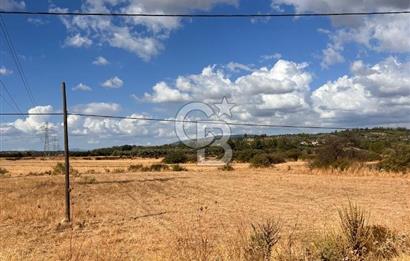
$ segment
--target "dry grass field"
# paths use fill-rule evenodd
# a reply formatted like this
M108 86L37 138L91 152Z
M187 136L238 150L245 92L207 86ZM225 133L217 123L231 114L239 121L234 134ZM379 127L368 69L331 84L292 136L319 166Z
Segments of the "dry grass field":
M410 233L410 175L374 175L357 171L349 175L310 171L304 162L286 163L267 169L251 169L245 164L234 164L235 171L222 171L214 167L200 167L193 164L183 164L189 171L135 172L116 173L119 169L126 170L130 164L150 164L161 160L95 160L73 159L72 164L82 175L72 178L72 199L73 221L71 227L61 223L64 216L64 176L32 175L28 173L50 170L58 160L45 160L35 159L12 161L1 159L0 166L10 171L10 176L0 178L0 260L184 260L200 259L211 260L216 256L221 260L235 260L250 226L270 218L280 219L282 224L280 248L285 249L295 238L299 242L337 227L338 219L338 209L351 201L370 211L371 223L384 225L403 233ZM400 260L408 260L404 254Z

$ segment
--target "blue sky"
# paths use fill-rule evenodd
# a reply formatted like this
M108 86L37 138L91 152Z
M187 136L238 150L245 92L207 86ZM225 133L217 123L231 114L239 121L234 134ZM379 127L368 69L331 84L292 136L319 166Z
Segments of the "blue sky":
M42 112L59 111L61 106L60 82L64 80L67 84L70 111L169 118L174 117L179 108L188 102L199 101L215 104L225 96L236 105L231 121L282 124L337 126L407 126L410 101L410 64L408 58L410 47L408 39L410 24L409 15L334 19L325 17L308 18L238 19L150 19L140 20L92 17L86 18L2 15L37 103L30 103L2 34L0 38L0 76L23 111ZM342 3L320 0L274 0L270 1L230 0L181 1L149 0L119 2L115 0L59 1L22 1L6 0L0 7L5 10L53 10L112 11L168 13L257 13L286 12L320 12L398 10L410 9L408 1L380 1L379 5L370 5L365 1L346 1ZM157 144L176 140L172 126L156 123L133 123L129 126L118 121L105 122L99 119L79 119L71 117L70 130L74 137L72 147L91 148L123 143L142 144ZM20 149L41 149L42 126L47 121L59 136L61 125L58 118L34 117L1 117L1 150ZM235 132L294 132L298 130L239 129ZM1 112L16 111L6 102L1 100ZM37 139L15 139L23 136ZM9 99L1 88L1 95Z

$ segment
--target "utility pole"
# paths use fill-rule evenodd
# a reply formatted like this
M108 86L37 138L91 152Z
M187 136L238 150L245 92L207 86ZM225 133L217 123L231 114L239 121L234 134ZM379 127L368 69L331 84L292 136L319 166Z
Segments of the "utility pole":
M69 222L71 221L70 196L70 178L69 173L70 169L69 160L69 153L68 134L67 117L68 115L67 108L66 89L65 82L62 82L62 86L61 84L62 90L63 102L64 134L64 145L65 167L65 219L68 223Z
M43 147L44 153L44 157L50 156L49 155L50 150L49 135L49 131L48 122L46 122L44 128L43 126L44 134L44 149Z

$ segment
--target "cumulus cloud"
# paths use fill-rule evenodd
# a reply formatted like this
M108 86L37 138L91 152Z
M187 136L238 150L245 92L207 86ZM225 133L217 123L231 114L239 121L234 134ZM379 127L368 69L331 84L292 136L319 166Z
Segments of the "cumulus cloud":
M204 101L210 103L220 102L224 96L229 98L229 101L239 105L235 108L237 117L241 119L250 119L253 117L261 117L252 119L257 120L263 120L264 116L274 120L275 116L279 117L275 120L283 120L279 116L291 112L295 113L290 118L298 118L303 111L309 109L309 105L307 97L312 76L306 69L308 65L305 63L299 63L283 60L278 60L271 68L263 67L253 70L247 74L231 79L225 71L215 66L208 66L203 69L201 73L184 76L179 76L172 85L162 82L155 85L152 92L144 94L144 99L149 102L159 103L172 102L195 101Z
M31 115L23 119L17 119L16 121L9 125L10 126L14 127L15 129L25 133L36 133L40 132L45 125L49 120L51 116L45 115ZM52 106L51 105L47 105L45 106L37 106L32 108L28 110L28 113L51 113L54 111ZM51 128L55 128L55 126L51 122L48 127Z
M75 35L67 37L65 41L65 45L67 46L78 47L88 47L92 44L92 40L85 36L81 36L80 34L75 34Z
M92 63L95 65L103 65L101 66L108 65L109 63L109 61L105 58L101 56L98 56Z
M93 42L100 44L106 44L112 47L120 48L135 54L144 60L149 60L160 52L164 48L163 41L168 38L171 32L181 27L181 19L176 17L77 17L60 17L67 30L72 35L86 35L89 45ZM148 13L159 14L210 10L214 6L220 4L237 5L239 0L206 0L202 1L190 0L174 0L170 1L160 0L132 0L125 3L120 1L92 0L85 0L80 11L87 12L114 12L114 11L126 13ZM54 6L49 9L55 11L69 11Z
M350 76L345 75L334 81L329 82L320 87L312 93L313 109L318 112L321 118L328 119L339 122L347 121L359 123L385 123L391 121L404 122L408 121L408 114L410 111L410 63L401 63L396 58L390 57L372 66L366 65L361 61L357 61L352 64Z
M114 88L119 88L123 86L123 80L116 76L113 76L115 77L109 79L105 81L101 84L102 87L116 89Z
M0 69L0 76L3 76L11 74L13 71L8 69L4 66L1 66Z
M85 84L81 83L80 83L71 89L74 91L92 91L92 88Z
M326 67L344 61L342 53L346 44L351 43L357 43L374 51L392 53L410 53L410 43L407 38L410 33L410 20L407 15L388 15L384 16L360 16L333 17L332 22L336 29L333 34L329 34L330 41L323 53L322 67ZM272 0L272 4L275 8L284 5L289 5L294 7L296 12L300 13L307 12L354 12L375 11L410 10L410 2L406 0L391 1L389 0L380 0L376 2L361 0L357 1L353 0L343 1L303 0Z
M77 105L73 107L73 111L78 113L91 114L112 114L120 111L121 110L121 106L119 104L115 103L95 102L92 103L84 104Z
M256 69L249 73L233 79L217 66L206 66L201 73L178 77L173 84L161 82L154 86L152 93L146 93L143 99L149 102L160 103L172 102L203 101L213 104L220 101L224 96L228 97L230 102L237 104L234 110L234 120L258 122L310 124L324 125L329 124L356 126L361 126L369 124L382 124L391 122L393 118L398 122L404 122L410 111L410 62L403 63L392 56L374 65L367 65L362 61L356 61L351 66L351 75L342 76L321 86L311 86L312 76L306 63L296 63L291 61L279 60L270 68L264 67Z

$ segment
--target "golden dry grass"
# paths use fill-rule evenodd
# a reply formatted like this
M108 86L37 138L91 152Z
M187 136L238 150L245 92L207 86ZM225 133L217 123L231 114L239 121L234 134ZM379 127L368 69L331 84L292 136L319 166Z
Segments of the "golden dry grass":
M11 177L0 178L0 260L141 260L200 259L216 251L226 260L238 259L231 253L240 254L242 235L251 223L256 223L272 217L280 218L284 224L284 233L300 238L308 234L319 233L337 224L337 209L351 200L371 211L372 222L384 225L399 231L410 232L410 178L405 175L382 175L374 177L368 173L364 176L344 175L337 173L314 173L306 168L306 164L302 162L284 164L268 169L249 169L246 164L234 164L235 171L223 172L214 167L200 167L187 164L188 172L171 172L104 173L105 168L125 168L132 164L150 164L152 161L136 160L73 160L73 166L81 172L93 169L98 173L94 175L83 174L72 179L73 226L68 228L59 225L64 215L64 181L62 176L24 176L31 171L45 171L55 165L56 161L34 159L15 161L0 160L0 166L11 171Z

